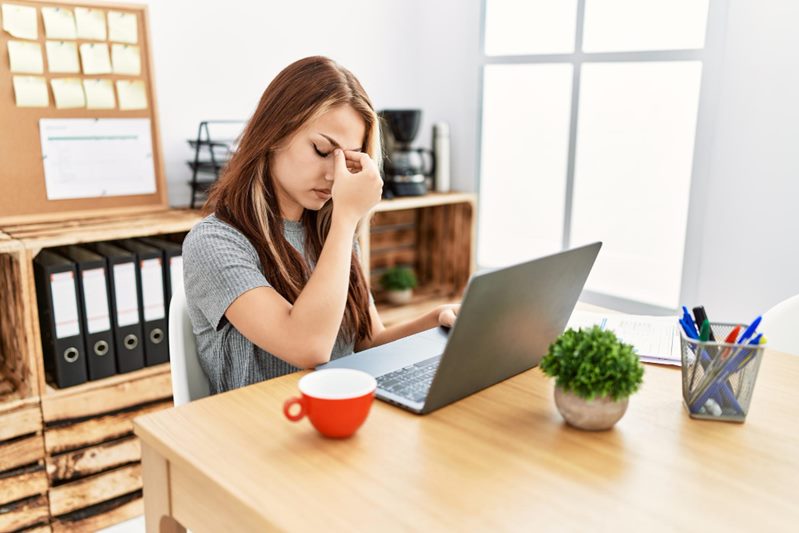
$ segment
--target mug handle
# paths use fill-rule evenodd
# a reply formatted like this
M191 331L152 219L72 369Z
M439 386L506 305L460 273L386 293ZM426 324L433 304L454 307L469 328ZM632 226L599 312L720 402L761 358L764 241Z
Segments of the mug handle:
M292 421L296 422L302 419L306 414L306 407L305 403L304 398L300 397L292 397L284 403L283 410L285 417ZM296 404L299 405L300 409L297 414L292 415L290 412L291 407Z

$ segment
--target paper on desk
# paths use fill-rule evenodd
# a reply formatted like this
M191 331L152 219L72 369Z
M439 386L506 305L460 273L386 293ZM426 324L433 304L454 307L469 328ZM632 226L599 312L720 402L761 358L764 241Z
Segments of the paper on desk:
M116 106L116 101L112 81L107 79L84 79L83 83L86 99L88 109L114 109Z
M108 11L108 17L109 39L111 41L136 44L138 39L137 22L136 14L114 11Z
M132 75L138 76L141 72L141 67L139 47L134 45L116 44L112 44L112 58L113 70L115 74Z
M43 73L43 58L40 44L37 42L32 42L8 40L8 49L10 68L11 72L24 73Z
M678 328L678 318L674 316L656 316L603 313L575 310L572 314L567 327L576 329L598 325L604 330L612 330L624 343L632 344L641 361L681 366L681 353L680 338Z
M119 80L116 83L117 92L119 100L119 108L122 110L138 110L147 108L147 100L145 88L143 81L139 80L135 81Z
M80 68L78 57L77 46L75 42L67 41L46 41L45 45L48 63L48 71L55 73L80 73Z
M13 83L17 107L49 107L49 97L46 82L44 77L34 76L13 76Z
M83 69L84 74L107 74L112 73L108 45L105 43L84 43L80 45L80 52Z
M42 13L44 21L45 31L46 37L52 39L74 39L77 37L75 21L73 13L70 9L55 7L42 7Z
M36 8L14 4L4 4L2 6L2 13L3 29L13 36L19 38L36 40L38 37L38 30L36 12Z
M81 7L75 7L75 13L78 39L86 39L104 41L106 40L106 36L105 11L98 9L87 8Z
M86 104L82 82L79 78L59 78L51 80L51 84L57 109L84 108Z

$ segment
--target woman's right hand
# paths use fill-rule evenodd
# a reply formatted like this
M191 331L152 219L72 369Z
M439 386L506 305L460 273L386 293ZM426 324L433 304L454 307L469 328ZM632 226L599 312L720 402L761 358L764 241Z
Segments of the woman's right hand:
M333 217L355 223L366 215L381 199L383 182L376 164L366 153L336 149L334 153L335 163L333 178L334 182L331 189L333 205ZM348 167L361 170L353 172Z

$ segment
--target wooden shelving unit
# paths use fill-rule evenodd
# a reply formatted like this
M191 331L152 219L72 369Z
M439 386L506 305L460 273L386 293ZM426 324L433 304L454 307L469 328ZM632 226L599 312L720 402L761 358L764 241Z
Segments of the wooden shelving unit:
M0 229L0 406L0 531L40 525L53 530L95 530L137 515L143 512L139 444L132 432L132 419L144 413L171 407L172 399L169 363L61 389L52 387L45 378L32 266L33 259L42 249L54 246L154 235L183 234L202 218L195 210L164 210L139 214L96 216L79 220L44 222L6 226Z

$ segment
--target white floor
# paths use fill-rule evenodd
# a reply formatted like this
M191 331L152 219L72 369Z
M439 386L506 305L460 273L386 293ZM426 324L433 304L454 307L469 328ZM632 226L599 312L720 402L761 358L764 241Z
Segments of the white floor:
M99 531L98 533L145 533L145 527L144 516L142 515Z

